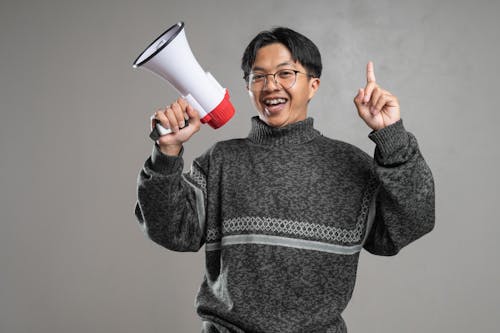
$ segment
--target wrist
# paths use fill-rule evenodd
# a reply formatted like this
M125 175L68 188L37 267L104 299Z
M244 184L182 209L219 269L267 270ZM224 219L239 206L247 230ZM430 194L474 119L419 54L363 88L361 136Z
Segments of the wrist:
M394 123L387 126L379 130L375 130L369 134L369 138L375 143L378 150L384 156L389 156L396 151L402 148L407 146L408 142L408 134L405 128L404 128L402 119L400 119Z
M182 149L182 144L178 145L160 145L159 144L160 150L164 155L171 156L179 156L180 153Z
M160 146L156 143L155 143L150 159L151 163L150 165L151 169L155 171L160 173L169 174L173 172L173 170L183 169L183 158L182 160L183 148L177 156L170 156L165 154L160 150Z

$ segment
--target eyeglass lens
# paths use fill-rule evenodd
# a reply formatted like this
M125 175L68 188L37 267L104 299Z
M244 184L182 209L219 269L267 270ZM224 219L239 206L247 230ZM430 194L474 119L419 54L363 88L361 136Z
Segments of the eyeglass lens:
M290 70L281 70L273 74L262 74L256 73L250 75L249 82L252 90L259 90L263 89L265 85L269 84L269 79L272 79L274 84L278 84L285 89L291 88L295 84L296 80L297 72ZM270 75L273 78L269 78Z

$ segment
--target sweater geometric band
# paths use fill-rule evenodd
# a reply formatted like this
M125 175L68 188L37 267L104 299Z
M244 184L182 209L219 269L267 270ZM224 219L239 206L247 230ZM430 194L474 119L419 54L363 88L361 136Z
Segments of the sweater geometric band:
M295 221L268 217L246 216L248 217L239 217L223 221L223 235L229 235L255 233L274 234L287 234L293 236L298 236L299 238L314 239L326 242L347 243L354 243L360 241L362 236L363 224L357 224L355 229L350 230L338 228L331 226L321 225L312 223ZM220 241L221 237L217 230L208 230L207 235L207 242Z

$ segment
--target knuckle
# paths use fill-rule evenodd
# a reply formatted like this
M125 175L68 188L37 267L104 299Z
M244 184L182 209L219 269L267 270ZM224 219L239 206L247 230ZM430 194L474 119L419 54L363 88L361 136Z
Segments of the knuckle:
M177 102L180 106L184 106L186 104L185 100L181 97L180 96L177 100Z
M166 118L171 122L173 122L174 118L171 113L168 113Z

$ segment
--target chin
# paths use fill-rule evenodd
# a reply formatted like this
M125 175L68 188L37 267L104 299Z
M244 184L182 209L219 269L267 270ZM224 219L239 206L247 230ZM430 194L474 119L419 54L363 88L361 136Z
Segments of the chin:
M260 119L268 125L272 127L282 127L290 123L290 118L291 118L289 114L271 114L263 113L261 114L260 115Z

